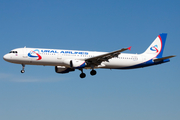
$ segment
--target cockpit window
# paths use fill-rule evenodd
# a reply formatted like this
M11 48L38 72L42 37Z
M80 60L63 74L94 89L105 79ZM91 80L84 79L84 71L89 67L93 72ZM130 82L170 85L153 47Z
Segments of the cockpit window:
M11 51L8 53L19 53L16 51Z

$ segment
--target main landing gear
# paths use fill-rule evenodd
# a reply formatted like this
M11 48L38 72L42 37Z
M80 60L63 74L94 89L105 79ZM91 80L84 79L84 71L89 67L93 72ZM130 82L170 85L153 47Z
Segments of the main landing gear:
M86 76L86 75L83 71L83 69L80 69L82 73L80 74L80 78L85 78ZM93 70L89 73L93 76L97 74L98 73L94 70Z
M95 76L97 72L94 70L93 70L89 73L93 76L94 74Z
M25 69L25 64L22 64L22 68L21 73L24 73L25 72L24 67Z
M80 78L85 78L87 76L85 75L87 74L83 73L83 69L80 69L82 73L80 74Z
M80 78L85 78L86 76L86 74L85 73L81 73L80 76Z

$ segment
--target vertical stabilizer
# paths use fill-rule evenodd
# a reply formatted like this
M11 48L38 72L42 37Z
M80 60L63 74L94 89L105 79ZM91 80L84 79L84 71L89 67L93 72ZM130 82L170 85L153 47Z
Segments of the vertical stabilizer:
M162 58L164 48L167 35L167 33L163 33L159 35L158 36L152 43L148 48L143 54L152 55L157 58Z

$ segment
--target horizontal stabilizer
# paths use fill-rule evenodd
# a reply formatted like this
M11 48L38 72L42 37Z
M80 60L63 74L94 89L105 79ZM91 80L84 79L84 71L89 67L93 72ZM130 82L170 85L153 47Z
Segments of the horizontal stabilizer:
M154 59L154 62L158 62L166 59L168 59L176 56L174 55L171 56L163 57L162 58Z

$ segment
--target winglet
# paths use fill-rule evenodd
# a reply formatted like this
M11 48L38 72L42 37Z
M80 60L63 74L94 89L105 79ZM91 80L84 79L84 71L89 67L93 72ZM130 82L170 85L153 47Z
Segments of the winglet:
M126 49L131 50L131 47L133 46L131 46Z

